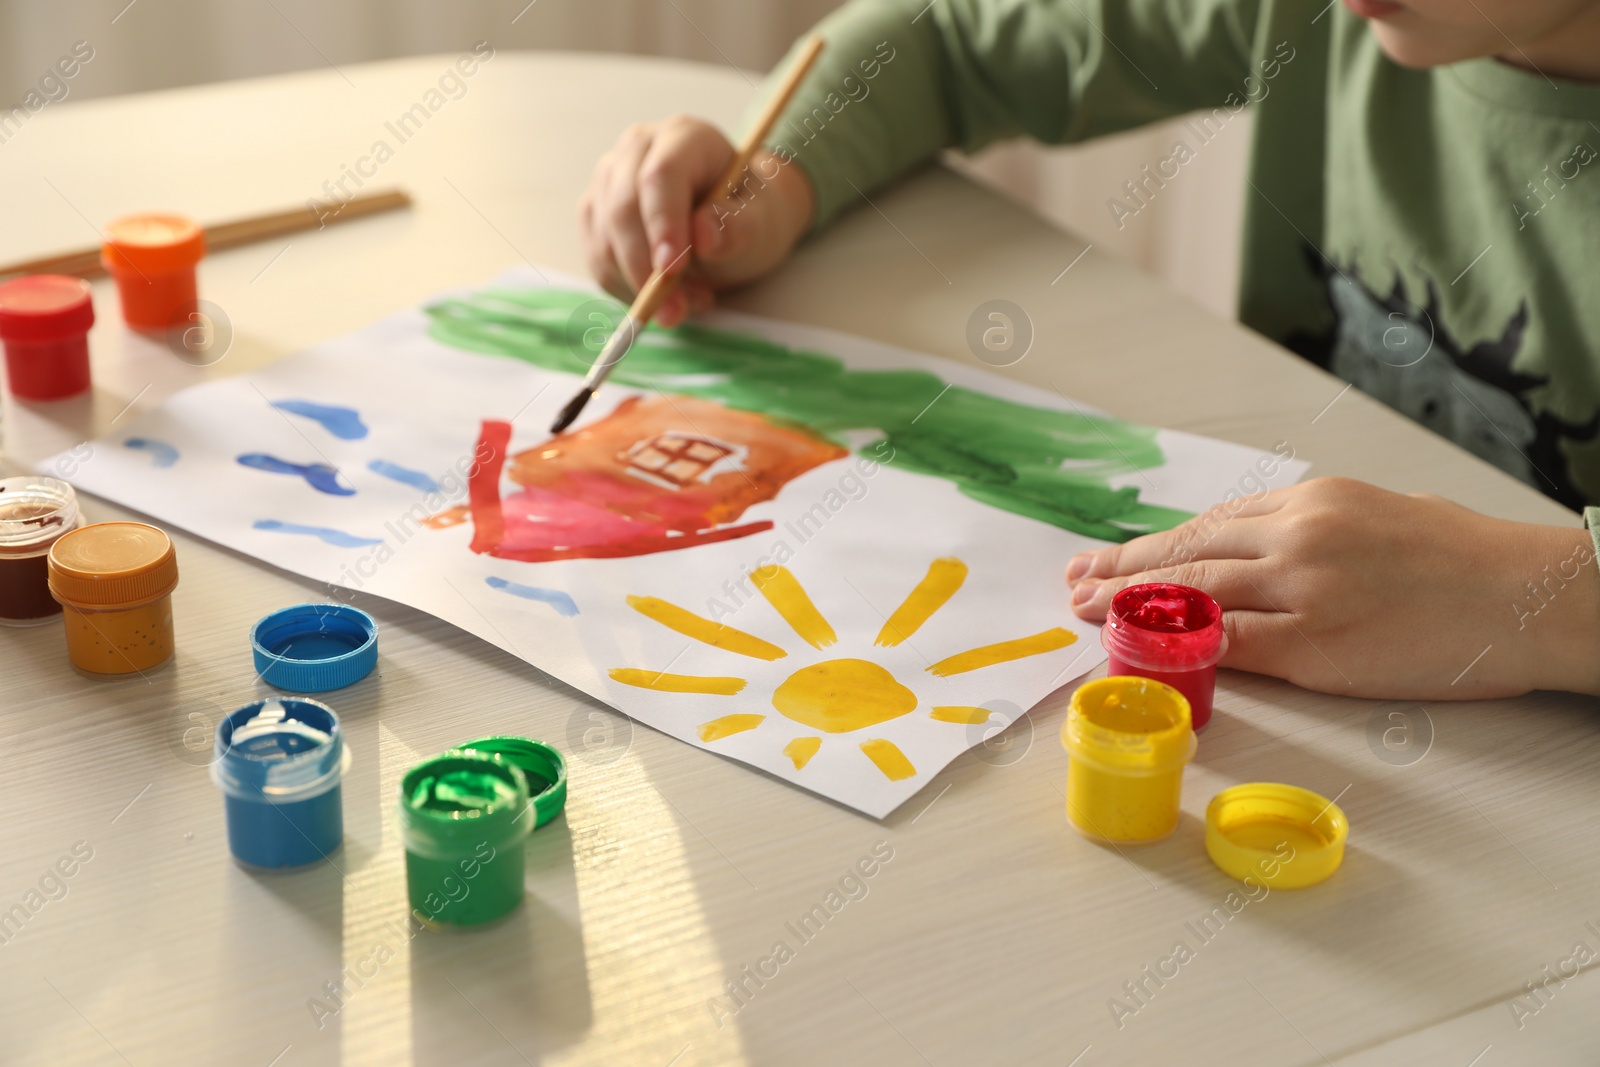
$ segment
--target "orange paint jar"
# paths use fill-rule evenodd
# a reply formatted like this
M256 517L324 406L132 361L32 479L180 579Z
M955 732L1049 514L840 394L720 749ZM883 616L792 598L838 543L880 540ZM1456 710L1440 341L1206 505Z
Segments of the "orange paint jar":
M102 263L116 281L125 321L130 328L142 331L166 331L194 309L197 299L196 266L206 252L202 227L185 217L163 214L140 214L117 219L106 228L101 253Z
M51 546L48 562L48 578L51 595L62 604L70 661L80 672L95 676L116 676L150 671L167 663L175 652L170 598L178 579L175 549L168 535L156 527L134 522L107 522L84 526L61 537Z

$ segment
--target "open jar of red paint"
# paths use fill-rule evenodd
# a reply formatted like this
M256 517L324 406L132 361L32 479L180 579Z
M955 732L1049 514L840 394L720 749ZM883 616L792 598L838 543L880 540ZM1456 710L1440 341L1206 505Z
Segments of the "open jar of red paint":
M61 606L51 595L48 580L48 557L52 544L82 523L73 488L65 482L42 476L23 476L0 479L0 625L25 626L48 622L61 614Z
M13 395L24 400L52 400L76 395L88 389L91 382L87 334L94 322L90 287L82 278L46 274L22 277L0 285L0 339L4 344L8 382Z
M1149 583L1127 587L1114 595L1100 639L1109 656L1107 674L1141 676L1168 684L1186 696L1191 706L1193 728L1197 731L1207 726L1212 712L1216 666L1227 648L1220 607L1214 599L1198 589L1170 583Z
M124 319L130 328L141 331L165 331L194 309L197 298L196 266L205 253L204 233L198 224L182 216L162 214L143 214L120 218L107 226L101 253L102 262L117 283Z

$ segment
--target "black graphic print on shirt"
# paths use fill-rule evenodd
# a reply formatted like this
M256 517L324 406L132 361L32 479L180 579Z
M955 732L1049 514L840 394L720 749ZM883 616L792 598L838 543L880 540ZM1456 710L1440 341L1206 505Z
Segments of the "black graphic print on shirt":
M1401 275L1386 298L1365 286L1354 266L1342 268L1312 251L1307 252L1314 269L1321 275L1335 320L1333 327L1323 334L1296 333L1284 344L1358 388L1573 509L1581 509L1586 502L1572 482L1558 442L1564 438L1586 443L1600 433L1600 412L1583 425L1566 422L1547 412L1534 412L1527 394L1549 382L1545 377L1513 371L1512 364L1521 347L1529 315L1525 300L1499 336L1464 348L1440 321L1440 300L1434 282L1428 279L1426 307L1412 305Z

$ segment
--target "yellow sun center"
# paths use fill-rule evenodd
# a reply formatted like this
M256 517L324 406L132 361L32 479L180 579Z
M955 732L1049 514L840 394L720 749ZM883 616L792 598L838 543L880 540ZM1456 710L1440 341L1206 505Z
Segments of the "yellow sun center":
M797 670L774 690L771 703L784 716L809 727L830 733L843 733L865 728L908 714L916 709L919 700L914 692L900 683L882 666L862 659L842 658L822 662Z

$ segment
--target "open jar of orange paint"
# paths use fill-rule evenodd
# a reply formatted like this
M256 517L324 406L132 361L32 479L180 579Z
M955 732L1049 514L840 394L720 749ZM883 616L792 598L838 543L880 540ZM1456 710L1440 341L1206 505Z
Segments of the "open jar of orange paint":
M1153 842L1172 834L1178 823L1183 771L1197 749L1189 702L1180 691L1161 682L1137 676L1112 676L1085 683L1074 692L1061 736L1068 755L1067 814L1072 826L1087 837L1120 844Z
M150 671L167 663L175 653L170 595L179 580L174 547L166 533L156 527L136 522L105 522L85 526L62 536L51 547L47 566L50 594L62 604L70 661L80 672L95 676L116 676Z
M204 233L198 224L182 216L163 214L139 214L118 219L106 227L101 253L102 263L116 281L124 318L130 328L142 331L166 331L194 308L197 300L196 266L205 253Z

